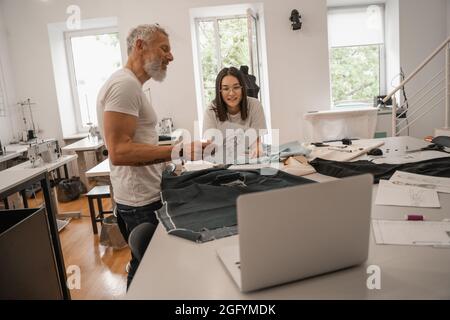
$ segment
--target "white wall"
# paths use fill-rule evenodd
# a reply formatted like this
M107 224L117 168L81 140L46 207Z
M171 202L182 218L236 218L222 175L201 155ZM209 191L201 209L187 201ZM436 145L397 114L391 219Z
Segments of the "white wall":
M5 100L5 104L6 112L5 117L0 117L0 139L3 146L9 143L13 137L12 134L12 127L16 125L16 123L11 123L11 119L16 118L15 113L17 110L15 103L15 98L9 52L8 47L8 34L4 24L3 11L0 2L0 77L2 77L5 92L3 92Z
M400 70L400 50L399 27L399 19L400 15L399 10L399 0L387 0L385 4L385 39L386 61L386 92L389 92L395 88L400 82L399 72Z
M282 128L280 136L282 142L301 138L300 119L305 111L315 109L326 109L330 105L326 16L326 0L286 0L282 2L275 0L247 1L231 0L171 0L169 6L167 1L122 0L113 1L107 0L84 1L64 0L42 2L37 0L3 0L5 12L5 23L8 30L14 30L14 37L10 38L8 43L12 59L17 96L23 99L30 97L39 103L37 121L45 136L62 137L47 29L47 23L64 22L67 18L66 7L73 4L81 6L81 19L88 19L114 16L118 17L122 49L125 53L125 40L128 30L137 24L159 22L169 32L175 60L169 67L167 79L162 83L151 82L152 99L159 117L172 116L176 126L193 130L197 116L189 15L189 8L197 7L254 2L259 2L264 4L268 70L270 81L269 86L273 128ZM303 27L301 31L293 32L290 27L289 15L292 9L298 9L302 15Z
M429 1L419 0L399 0L400 20L399 26L400 30L400 64L407 76L413 72L446 38L447 34L447 0L433 0ZM422 138L425 136L434 134L434 128L442 127L444 124L444 107L442 102L437 108L413 125L410 131L410 135L415 137ZM409 97L426 84L435 74L444 69L444 55L441 53L438 57L417 76L417 79L411 81L411 84L406 86L406 91ZM412 112L418 105L414 105L414 100L413 98L411 109Z
M447 0L446 3L446 7L447 23L447 37L450 36L450 0Z
M386 0L385 5L385 40L386 62L386 94L392 91L400 82L400 78L399 74L400 70L400 62L399 19L400 15L399 10L399 0ZM390 114L378 114L376 132L384 133L388 136L392 136L392 118ZM398 93L396 96L399 97Z

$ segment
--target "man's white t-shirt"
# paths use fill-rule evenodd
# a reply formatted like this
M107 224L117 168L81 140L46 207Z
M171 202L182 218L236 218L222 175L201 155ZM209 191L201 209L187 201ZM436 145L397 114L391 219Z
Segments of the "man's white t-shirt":
M156 129L157 121L157 116L150 102L149 102L142 89L142 85L133 72L127 68L122 68L114 73L106 82L100 90L97 101L97 111L101 132L104 133L103 124L103 111L110 111L128 114L137 117L137 126L132 142L143 143L154 145L158 145L158 135ZM110 161L110 179L113 187L114 199L117 203L136 207L147 205L160 199L160 186L163 164L150 165L146 166L114 166Z

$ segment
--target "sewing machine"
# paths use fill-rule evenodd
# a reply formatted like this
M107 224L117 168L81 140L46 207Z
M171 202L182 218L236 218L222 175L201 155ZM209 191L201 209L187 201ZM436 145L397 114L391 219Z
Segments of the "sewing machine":
M33 167L37 166L37 162L42 159L44 163L51 163L56 161L60 156L60 150L58 142L56 139L52 139L48 140L38 141L29 145L28 150L28 157Z

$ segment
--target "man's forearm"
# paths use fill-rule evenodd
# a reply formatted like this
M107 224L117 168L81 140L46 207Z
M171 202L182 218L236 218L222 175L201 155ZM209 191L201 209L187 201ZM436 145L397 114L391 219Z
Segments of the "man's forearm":
M109 150L110 158L113 165L132 166L142 166L166 162L172 160L172 146L161 146L139 143L130 142L119 144Z

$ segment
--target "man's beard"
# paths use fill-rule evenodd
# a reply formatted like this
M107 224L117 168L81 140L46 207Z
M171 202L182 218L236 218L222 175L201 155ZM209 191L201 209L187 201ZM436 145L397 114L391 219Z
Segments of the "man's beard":
M148 75L148 76L152 78L156 81L160 82L164 80L166 76L166 70L163 69L161 60L158 60L154 61L146 61L144 65L144 70Z

